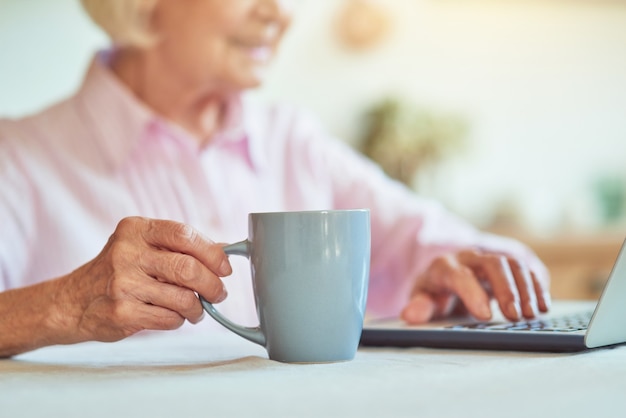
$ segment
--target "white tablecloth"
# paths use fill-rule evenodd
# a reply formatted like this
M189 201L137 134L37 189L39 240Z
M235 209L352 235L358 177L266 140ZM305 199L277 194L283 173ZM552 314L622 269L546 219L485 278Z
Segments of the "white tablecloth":
M626 413L626 347L571 354L524 353L425 349L361 348L353 361L329 364L292 365L268 360L264 349L227 332L207 334L160 333L135 337L116 343L87 343L70 346L49 347L6 360L0 360L0 417L149 417L292 417L398 417L402 416L437 417L454 416L571 417L623 417Z

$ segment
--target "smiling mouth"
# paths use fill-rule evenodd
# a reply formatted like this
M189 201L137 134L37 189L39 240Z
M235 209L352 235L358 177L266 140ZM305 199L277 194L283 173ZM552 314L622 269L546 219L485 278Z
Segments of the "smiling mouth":
M258 46L249 48L249 56L256 61L265 62L269 61L272 56L272 48L268 46Z
M266 43L261 43L263 44L256 43L234 42L233 44L241 50L250 58L255 61L260 62L266 62L270 60L273 54L273 48L270 44Z
M258 36L246 38L234 39L233 43L244 51L252 60L265 63L270 60L274 53L274 47L278 41L279 31L276 26L272 25L267 27L262 33L257 34Z

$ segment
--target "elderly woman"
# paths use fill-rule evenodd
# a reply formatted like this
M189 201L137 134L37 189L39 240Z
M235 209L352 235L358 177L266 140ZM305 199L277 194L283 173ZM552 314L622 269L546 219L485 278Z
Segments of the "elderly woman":
M288 1L262 0L82 0L88 14L111 36L112 49L96 54L77 94L36 115L16 120L0 120L0 341L0 355L9 356L46 345L75 343L88 340L116 341L142 330L169 330L202 320L203 310L196 293L213 302L222 302L220 310L236 321L253 324L256 317L249 278L227 277L234 271L219 242L231 242L245 237L248 212L367 207L372 211L372 256L368 308L372 313L399 315L414 324L462 310L480 319L491 318L490 297L496 299L503 314L512 320L548 311L548 273L532 252L518 242L482 233L434 203L420 198L384 176L376 166L324 132L311 117L289 107L253 105L242 93L259 85L290 21ZM234 277L247 269L236 267ZM200 326L216 326L211 320Z

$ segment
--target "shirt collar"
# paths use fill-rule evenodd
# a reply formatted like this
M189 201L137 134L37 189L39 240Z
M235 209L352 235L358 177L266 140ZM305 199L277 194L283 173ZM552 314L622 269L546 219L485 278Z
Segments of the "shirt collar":
M252 169L257 169L262 168L263 164L261 149L262 144L257 135L260 130L256 126L254 122L258 119L254 116L255 112L250 111L250 105L242 94L231 98L227 105L226 115L221 132L217 133L209 145L209 147L216 146L241 155Z
M90 123L95 126L96 144L104 154L111 164L116 167L123 163L137 145L145 130L155 118L155 114L140 102L128 88L118 80L109 68L109 61L112 51L101 51L92 60L77 96L83 108Z
M93 58L77 96L90 121L96 128L98 146L112 165L117 167L126 161L144 137L154 133L155 127L162 133L173 139L187 144L200 154L203 150L196 146L196 142L188 132L164 119L142 103L115 75L110 69L109 64L112 52L108 50L97 53ZM260 149L249 128L250 121L244 110L246 103L242 96L238 95L228 102L225 123L206 148L214 147L222 147L230 152L240 153L253 170L261 165Z

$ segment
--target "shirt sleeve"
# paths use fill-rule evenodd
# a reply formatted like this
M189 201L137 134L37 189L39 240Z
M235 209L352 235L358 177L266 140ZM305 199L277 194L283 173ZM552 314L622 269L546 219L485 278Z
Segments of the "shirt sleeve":
M545 270L543 265L529 248L514 240L482 232L465 220L448 210L437 201L421 197L402 184L386 176L378 166L343 142L334 139L323 132L312 119L304 124L297 152L301 159L301 167L307 167L319 181L325 182L332 193L333 204L336 209L369 208L371 213L372 249L368 310L378 315L397 315L406 303L416 277L427 268L436 257L463 249L475 247L505 253L525 261L536 271Z
M26 273L29 260L29 237L33 234L35 202L33 200L32 186L21 170L20 161L15 151L14 143L7 137L0 123L0 291L25 285L22 281Z

